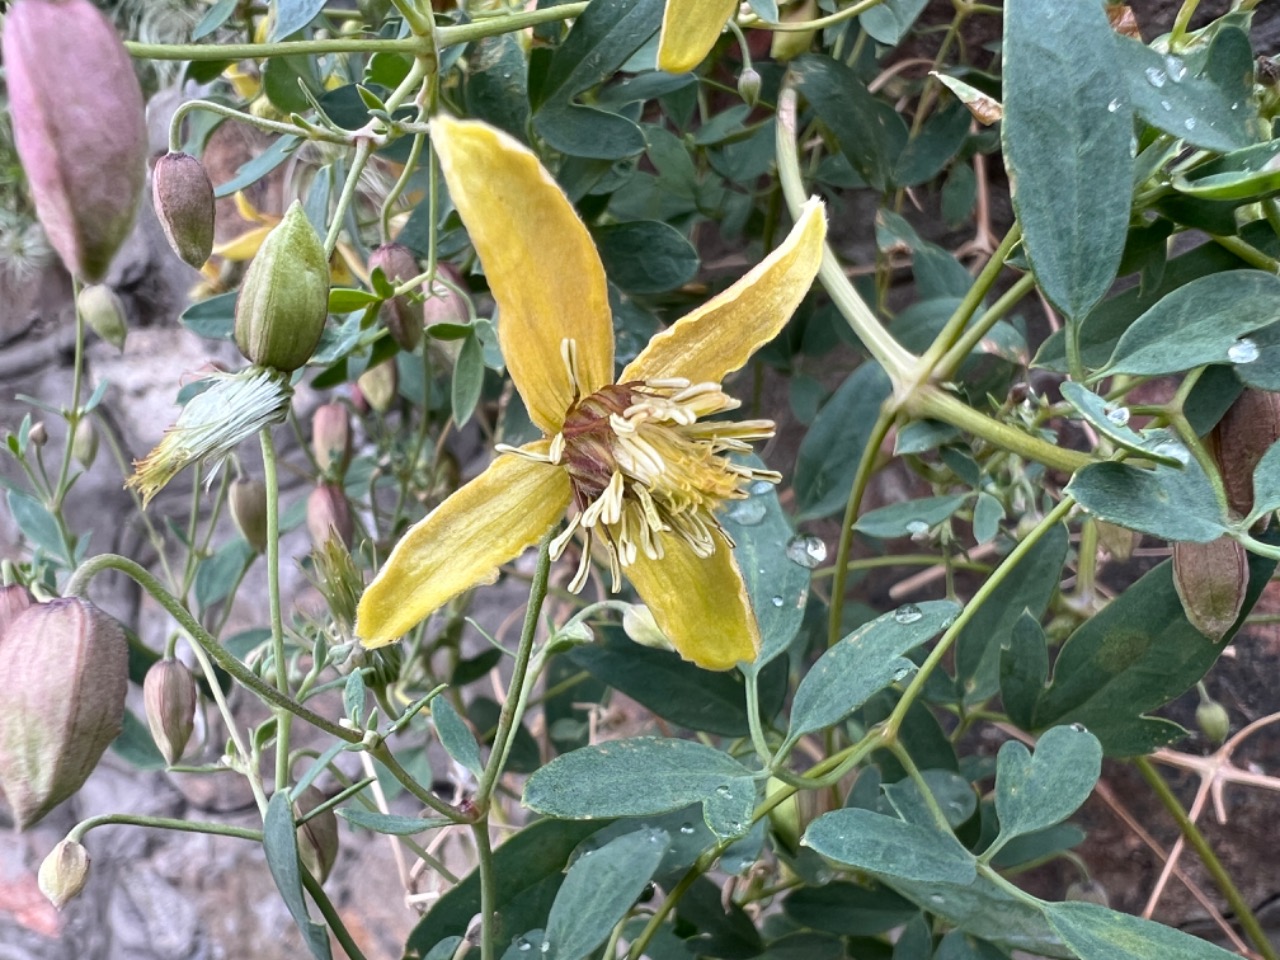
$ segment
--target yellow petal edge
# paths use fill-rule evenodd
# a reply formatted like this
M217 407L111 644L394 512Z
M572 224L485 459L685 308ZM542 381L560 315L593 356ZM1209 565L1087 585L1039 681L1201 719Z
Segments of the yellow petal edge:
M382 569L360 598L355 631L364 646L372 648L392 643L435 610L465 590L492 577L499 567L539 540L561 518L570 501L570 484L565 470L509 453L496 459L485 472L455 492L401 538ZM541 441L526 448L545 454L548 444Z
M739 0L667 0L659 40L658 63L660 69L672 73L680 73L692 70L702 62L714 46L728 19L734 13Z
M754 661L760 646L759 627L731 547L721 534L716 533L716 551L708 558L699 558L686 543L677 537L664 537L664 557L659 560L650 559L642 552L627 569L627 576L653 615L659 627L683 657L706 669L719 670L732 669L739 661Z
M613 332L604 269L592 240L570 201L532 152L509 135L483 123L438 116L431 121L432 137L452 199L470 235L499 308L498 332L505 363L534 421L547 435L557 432L573 399L571 383L561 353L562 339L576 340L581 390L587 395L613 382Z
M754 352L778 335L808 292L821 264L826 228L825 208L821 201L814 197L805 203L801 216L783 243L736 283L653 338L624 371L619 381L683 377L694 383L721 381L726 375L742 367Z

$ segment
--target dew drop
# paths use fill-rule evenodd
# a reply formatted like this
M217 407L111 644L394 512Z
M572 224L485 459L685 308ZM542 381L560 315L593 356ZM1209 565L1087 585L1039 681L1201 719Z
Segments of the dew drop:
M1176 83L1180 82L1187 74L1187 68L1184 62L1179 58L1172 56L1166 56L1165 63L1169 78Z
M1230 110L1237 111L1240 107L1240 102L1233 102L1230 106Z
M894 612L893 617L896 622L902 624L909 624L917 622L923 617L923 613L919 607L912 603L908 603L901 606Z
M748 492L753 496L760 496L769 493L773 490L773 485L767 481L763 480L756 480L749 485Z
M942 904L946 902L945 895L935 893L928 896L931 903L938 904Z
M718 796L725 799L732 799L732 791L728 785L719 785L715 791Z
M1249 338L1240 338L1228 348L1227 355L1230 361L1237 364L1247 364L1256 361L1260 355L1260 351L1256 342Z
M540 952L545 954L550 952L551 946L550 941L544 939L540 945Z
M1162 109L1168 112L1172 110L1172 105L1170 101L1166 100L1162 100L1161 105Z
M1127 407L1121 406L1107 411L1106 417L1109 422L1119 427L1124 427L1129 423L1130 417L1130 411Z
M793 562L807 569L814 569L821 565L827 558L827 548L825 542L819 537L798 535L788 541L786 547L786 556Z
M1144 71L1147 81L1154 87L1161 88L1165 85L1167 78L1165 71L1155 67L1149 67Z
M781 608L784 604L784 599L781 595L776 595L771 598L771 604L776 608Z
M517 949L521 952L527 952L532 948L532 944L528 940L523 937L517 937L514 943Z
M763 520L766 513L766 504L760 500L752 498L735 501L728 507L725 514L728 519L745 526L753 526L758 524Z
M727 825L732 834L739 834L742 830L742 825L741 820L734 820L728 821Z
M1080 723L1071 723L1070 728L1075 732L1080 733L1084 733L1088 732L1086 727Z
M920 520L911 520L904 526L913 541L921 541L927 538L929 530L929 525L926 521Z
M1184 127L1188 130L1195 130L1197 123L1194 117L1189 117L1184 120Z
M695 833L695 829L692 823L685 822L679 828L680 833L687 836Z
M1121 101L1119 98L1115 98L1108 103L1107 108L1109 112L1114 113L1120 109Z
M892 682L896 683L901 681L911 674L913 672L913 668L903 666L905 667L898 668L892 675Z

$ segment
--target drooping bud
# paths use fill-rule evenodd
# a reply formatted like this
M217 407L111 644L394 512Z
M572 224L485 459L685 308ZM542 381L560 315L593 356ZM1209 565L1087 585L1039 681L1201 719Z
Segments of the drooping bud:
M43 448L48 441L48 435L47 428L43 421L37 421L31 428L28 434L28 442L38 448Z
M267 503L266 486L259 480L240 478L232 483L229 493L230 512L237 529L255 551L261 552L265 549L267 540Z
M0 647L0 776L19 830L31 826L83 785L107 747L122 731L128 676L128 648L120 624L87 601L73 596L30 607L8 626Z
M76 305L81 315L98 336L123 352L128 331L123 302L113 289L103 284L95 284L84 287L77 297Z
M97 455L99 442L97 431L91 419L86 416L78 421L72 439L72 452L74 457L86 470L92 467Z
M744 103L750 107L755 107L759 102L762 83L761 75L752 67L747 67L741 72L738 82L738 92Z
M653 614L646 605L630 605L623 615L623 630L631 640L641 645L655 649L671 651L675 649L668 638L659 627Z
M209 259L214 242L215 200L213 187L205 169L199 160L183 152L170 152L156 162L153 172L153 205L167 240L178 257L197 270Z
M277 226L269 233L245 274L236 303L234 336L241 353L254 364L290 373L305 364L319 343L328 314L329 270L323 243L310 223L300 203L295 201Z
M365 370L357 380L357 386L370 407L379 414L384 414L389 411L396 398L398 386L398 372L393 358Z
M381 312L381 317L392 337L401 348L411 352L416 348L421 339L424 321L423 309L405 296L398 296L384 303ZM368 261L369 270L380 269L388 281L394 285L418 275L418 264L411 251L404 245L397 243L380 245L371 254Z
M325 476L339 480L345 472L352 456L352 443L350 419L346 406L340 403L329 403L317 407L312 417L312 439L313 453L320 469Z
M41 891L59 912L70 901L80 894L87 882L90 864L90 858L84 846L74 840L64 839L58 843L42 863L38 872L38 884Z
M156 745L170 767L180 760L194 729L194 720L198 697L196 682L190 670L178 660L164 659L152 664L145 677L143 687L145 711L149 727Z
M14 3L5 17L2 55L16 148L28 181L38 216L50 243L71 273L90 281L100 280L132 227L145 180L149 149L142 93L130 58L110 21L88 0L45 0Z
M309 819L297 828L297 839L299 856L303 863L321 884L327 879L337 858L339 850L339 833L337 819L331 808ZM315 786L308 786L294 803L295 818L301 818L325 802L327 798Z
M1195 713L1196 721L1201 731L1209 741L1215 744L1220 744L1225 741L1230 733L1230 717L1224 706L1206 695L1202 689L1200 700Z
M1280 437L1280 393L1246 388L1228 409L1210 435L1210 445L1220 469L1229 505L1235 513L1246 517L1251 511L1254 503L1253 472L1262 456Z
M427 295L423 305L425 327L429 327L441 323L450 323L459 324L468 322L471 314L466 296L462 291L466 289L463 276L457 267L447 262L437 262L437 277Z
M3 642L4 634L8 627L20 614L33 605L34 601L29 591L20 584L15 583L0 587L0 643Z
M354 535L354 523L349 503L341 487L335 484L326 483L318 485L307 500L306 521L314 549L321 550L329 540L336 538L345 546L349 547Z
M1174 584L1187 618L1196 629L1215 642L1221 641L1236 622L1242 609L1249 582L1249 575L1246 550L1238 541L1225 536L1208 543L1176 542L1173 546L1173 574Z

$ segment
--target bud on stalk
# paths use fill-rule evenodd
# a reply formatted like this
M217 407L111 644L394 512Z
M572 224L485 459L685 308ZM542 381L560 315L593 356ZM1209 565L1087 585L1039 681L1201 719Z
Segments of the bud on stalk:
M349 548L354 535L354 524L349 504L341 487L335 484L326 483L318 486L308 498L306 514L307 526L314 549L321 550L329 540L336 537L343 545Z
M145 180L149 149L142 93L129 55L108 19L88 0L25 0L11 5L4 22L2 54L16 149L29 183L37 214L50 242L69 272L91 282L100 280L132 227Z
M72 597L30 607L8 626L0 650L0 779L20 830L32 825L83 785L107 747L122 731L128 676L128 648L120 624L87 601Z
M1209 543L1177 542L1173 545L1173 574L1175 587L1187 618L1196 629L1215 642L1223 640L1238 618L1242 609L1249 580L1247 557L1244 547L1236 540L1225 536Z
M304 365L310 358L320 340L328 313L329 269L323 243L311 225L299 202L295 201L277 226L269 233L245 274L236 303L234 336L241 353L252 363L289 373Z
M314 411L312 419L312 439L313 453L320 469L325 475L338 479L344 474L352 456L352 442L349 412L342 403L329 403L320 406Z
M128 331L124 307L120 297L109 287L101 283L83 287L77 298L76 305L83 319L98 336L122 352L126 342Z
M77 425L72 438L72 452L74 457L86 470L92 467L97 455L99 442L97 431L91 419L84 417L78 421Z
M198 695L195 679L185 664L173 659L164 659L153 664L146 674L143 687L146 716L154 741L168 764L172 766L180 760L193 731Z
M90 858L84 846L73 840L65 839L58 843L42 863L38 872L38 884L41 891L53 905L59 911L82 891L87 882L90 864Z
M463 276L456 266L446 262L439 262L436 267L437 279L432 283L423 305L425 326L429 327L439 323L465 324L469 321L470 315L467 299L461 291L466 289Z
M267 498L265 485L260 481L240 478L232 483L229 493L230 512L237 529L254 550L260 553L265 549L267 541Z
M401 348L411 352L416 348L422 337L424 318L422 306L411 302L407 296L398 296L384 303L381 312L382 319L392 337ZM393 285L412 278L418 274L418 264L411 251L404 245L397 243L380 245L371 254L368 261L369 270L380 269L387 280Z
M170 152L158 160L153 171L153 206L169 244L180 259L199 270L211 255L214 241L215 211L214 190L207 173L199 160L183 152Z
M1280 439L1280 394L1247 387L1228 409L1211 433L1209 444L1220 469L1230 509L1241 516L1247 516L1252 510L1254 502L1253 472L1265 452Z

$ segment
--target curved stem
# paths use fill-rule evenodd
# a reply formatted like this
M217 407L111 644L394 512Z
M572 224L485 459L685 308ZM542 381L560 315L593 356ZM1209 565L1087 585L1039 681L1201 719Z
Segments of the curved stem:
M328 131L318 127L306 131L293 124L258 117L223 104L207 100L192 100L184 103L175 110L169 129L169 151L176 152L182 148L182 127L187 115L197 110L202 110L229 118L269 132L346 145L352 143L353 135Z
M964 333L940 360L934 370L934 378L939 381L949 379L969 355L996 322L1003 318L1013 306L1024 298L1035 286L1035 276L1029 273L1020 278L974 323Z
M810 20L770 23L757 19L744 21L744 25L776 32L802 32L820 29L837 24L857 16L866 11L880 5L885 0L861 0L848 7L830 15Z
M97 816L81 821L68 833L66 839L79 843L87 833L96 827L111 825L127 825L231 837L259 842L263 840L263 831L226 824L129 814L116 813Z

